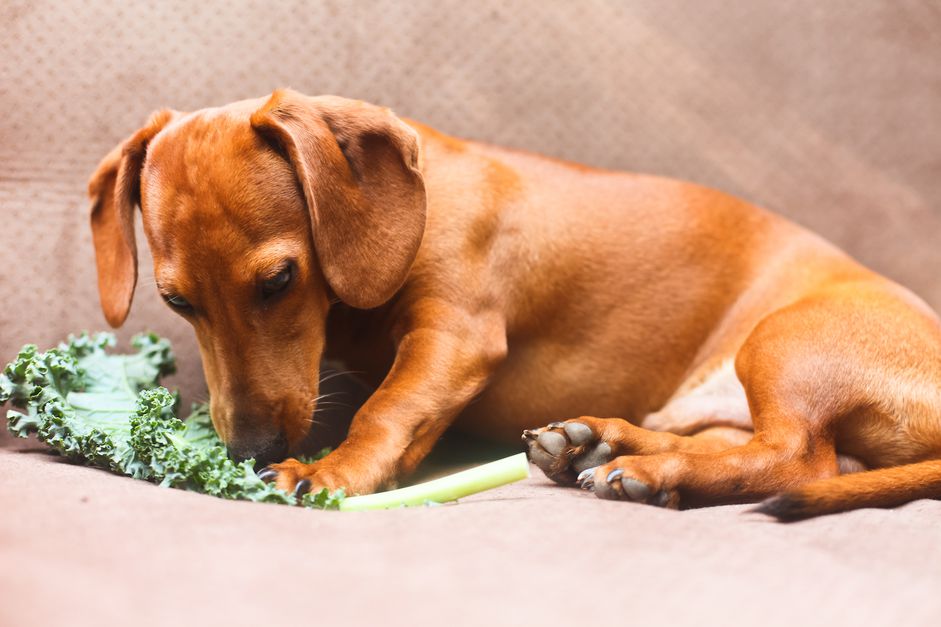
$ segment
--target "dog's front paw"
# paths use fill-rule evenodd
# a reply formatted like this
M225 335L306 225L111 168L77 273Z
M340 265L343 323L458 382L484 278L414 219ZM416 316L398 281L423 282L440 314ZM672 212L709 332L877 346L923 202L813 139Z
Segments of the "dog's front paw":
M258 472L258 476L267 483L274 482L277 488L294 494L298 499L308 492L315 493L325 488L331 492L341 488L350 491L350 481L342 474L332 469L321 460L311 463L304 463L290 457L282 462L270 465Z
M543 428L523 431L523 439L529 447L529 459L534 463L551 479L563 485L574 485L579 474L588 469L593 468L610 461L613 455L611 446L599 436L599 418L583 417L563 422L554 422Z

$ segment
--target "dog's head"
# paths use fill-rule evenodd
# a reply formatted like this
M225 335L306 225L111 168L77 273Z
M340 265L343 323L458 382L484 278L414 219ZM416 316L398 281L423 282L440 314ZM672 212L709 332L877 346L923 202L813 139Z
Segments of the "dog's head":
M333 298L358 308L373 308L387 301L401 287L417 253L425 227L425 199L417 133L386 109L335 97L307 97L291 91L277 91L269 98L186 114L169 111L155 112L146 125L104 159L89 182L92 230L96 254L100 300L107 322L117 328L127 318L137 279L137 258L133 219L135 207L141 206L144 228L153 256L156 285L168 306L191 323L196 331L210 393L212 419L235 458L255 457L260 463L281 460L307 435L316 403L327 312Z

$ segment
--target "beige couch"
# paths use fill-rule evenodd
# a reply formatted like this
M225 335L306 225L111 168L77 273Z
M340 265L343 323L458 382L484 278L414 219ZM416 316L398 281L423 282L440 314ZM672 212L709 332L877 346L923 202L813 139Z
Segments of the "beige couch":
M84 185L98 159L160 106L191 109L264 94L279 86L368 99L449 132L593 164L687 178L741 195L822 232L869 265L906 284L941 309L941 9L919 0L866 0L848 3L711 0L591 1L586 0L315 2L67 2L7 0L0 4L0 289L0 361L6 363L26 340L48 346L72 331L105 326L97 305ZM381 624L794 624L941 624L940 504L921 501L894 512L866 511L789 526L770 525L731 507L680 513L600 501L535 480L453 508L344 516L229 503L155 488L59 463L38 452L16 452L0 449L0 625L98 624L196 624L194 611L207 623L370 622ZM121 338L148 327L173 338L180 357L179 385L191 399L205 394L191 330L157 301L145 253L135 305Z

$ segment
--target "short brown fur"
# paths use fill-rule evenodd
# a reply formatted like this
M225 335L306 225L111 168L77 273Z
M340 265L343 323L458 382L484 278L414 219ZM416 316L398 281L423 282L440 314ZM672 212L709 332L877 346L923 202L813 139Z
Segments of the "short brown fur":
M649 176L604 171L450 137L364 102L279 91L268 97L188 114L163 111L103 160L89 185L102 308L115 327L126 319L137 276L132 207L139 202L161 293L189 306L179 310L195 327L211 395L213 422L235 455L268 457L280 488L343 487L358 493L374 491L409 475L450 425L495 439L514 440L521 430L560 417L576 417L526 434L535 461L562 484L575 481L572 461L602 442L612 454L583 480L601 496L680 506L758 500L784 492L764 509L782 519L940 495L941 447L941 326L936 315L912 293L861 266L819 237L748 203L697 185ZM346 442L313 465L286 459L308 433L319 387L319 363L324 355L343 360L378 387L353 420ZM586 425L591 439L546 456L543 433L569 434L568 423ZM839 456L851 456L869 468L895 468L839 477ZM289 267L290 287L266 297L265 284Z

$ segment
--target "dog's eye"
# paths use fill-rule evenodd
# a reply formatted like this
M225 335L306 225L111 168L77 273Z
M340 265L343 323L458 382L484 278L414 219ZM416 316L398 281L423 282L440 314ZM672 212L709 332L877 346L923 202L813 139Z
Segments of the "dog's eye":
M166 302L171 306L177 309L184 310L192 309L192 305L184 298L178 295L173 295L171 296L165 296Z
M293 273L292 266L289 265L270 278L266 279L262 282L262 291L265 296L270 296L285 289L291 281Z

